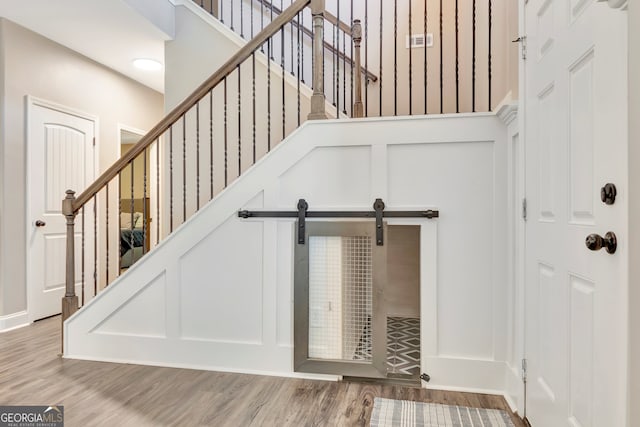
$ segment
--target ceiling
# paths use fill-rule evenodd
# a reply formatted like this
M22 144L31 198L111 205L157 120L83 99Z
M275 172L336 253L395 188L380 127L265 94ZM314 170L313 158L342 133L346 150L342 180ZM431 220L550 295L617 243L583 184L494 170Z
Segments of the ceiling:
M171 38L122 0L0 0L0 15L18 24L72 49L159 92L164 93L164 68L159 71L145 71L136 69L131 62L137 58L149 58L164 63L164 42Z

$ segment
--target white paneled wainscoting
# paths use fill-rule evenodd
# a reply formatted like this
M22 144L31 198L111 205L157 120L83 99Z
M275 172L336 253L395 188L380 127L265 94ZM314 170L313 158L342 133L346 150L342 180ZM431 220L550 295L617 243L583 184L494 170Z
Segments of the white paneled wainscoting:
M239 209L295 211L298 199L306 199L310 210L371 210L375 198L383 199L387 210L439 209L439 219L388 219L388 224L407 224L420 226L420 301L422 370L432 377L427 387L507 393L514 355L511 305L516 301L508 273L509 158L509 138L506 125L495 113L422 117L307 122L152 251L65 323L65 357L72 358L287 376L301 376L293 370L293 301L295 222L293 218L238 218Z

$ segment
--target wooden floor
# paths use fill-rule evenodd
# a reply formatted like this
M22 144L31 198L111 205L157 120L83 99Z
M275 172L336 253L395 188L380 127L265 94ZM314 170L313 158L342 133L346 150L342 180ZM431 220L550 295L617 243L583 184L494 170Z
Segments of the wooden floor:
M24 328L0 334L0 405L32 404L37 405L63 404L66 426L235 426L368 426L374 397L380 397L509 410L503 398L497 396L427 390L388 385L304 380L180 369L69 360L59 357L60 337L60 317L53 317ZM515 417L511 417L517 427L525 425Z

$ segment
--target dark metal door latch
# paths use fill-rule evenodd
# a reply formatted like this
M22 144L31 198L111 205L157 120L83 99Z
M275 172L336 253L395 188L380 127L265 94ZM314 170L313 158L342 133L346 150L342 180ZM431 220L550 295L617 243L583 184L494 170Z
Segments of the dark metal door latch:
M617 193L617 189L615 185L611 183L607 183L601 189L601 201L608 205L614 205Z
M607 232L603 238L597 234L591 234L586 238L585 243L588 249L594 251L598 251L604 247L609 254L615 254L617 247L617 238L614 232Z

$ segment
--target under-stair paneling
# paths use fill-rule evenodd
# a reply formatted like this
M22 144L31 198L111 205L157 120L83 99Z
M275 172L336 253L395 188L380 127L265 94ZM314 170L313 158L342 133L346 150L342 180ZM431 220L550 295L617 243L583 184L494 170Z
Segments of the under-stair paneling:
M112 333L120 334L124 329L130 336L166 338L166 314L165 310L166 300L166 276L164 272L145 285L124 304L111 314L103 321L98 324L92 332L99 334L108 334Z
M279 186L278 205L283 208L295 209L298 199L303 198L309 203L309 210L314 210L331 208L342 209L372 205L375 198L372 193L371 172L371 146L333 147L318 147L302 160L286 172L279 180Z
M450 308L438 311L438 347L435 354L488 359L493 358L493 329L492 325L494 313L493 292L493 258L492 243L494 232L495 209L477 209L473 207L491 204L494 198L494 143L485 141L468 141L443 144L399 144L388 147L389 175L389 204L396 206L418 207L428 205L436 205L444 215L438 220L438 263L439 281L437 290L438 306Z
M295 224L290 221L277 221L275 225L277 236L277 245L275 249L279 255L277 258L276 283L293 283L294 265L293 261L294 257L293 245L289 243L295 241ZM279 347L291 348L293 341L293 288L292 287L278 287L276 298L276 342Z
M264 223L243 223L232 217L217 230L209 235L180 258L178 265L180 277L180 283L189 285L180 287L180 314L181 338L225 342L236 342L256 344L262 344L262 331L263 247Z
M298 198L307 198L311 209L371 210L375 197L384 198L387 210L440 208L440 219L389 219L388 223L420 226L420 299L423 369L431 375L433 387L496 391L505 390L507 341L505 229L494 225L506 221L506 127L493 113L472 115L308 122L233 183L97 297L65 323L65 357L279 375L305 375L293 373L293 294L295 219L237 218L238 209L295 210ZM166 279L165 305L166 335L162 337L130 336L145 313L105 335L93 330L132 299L146 298L147 293L139 291L161 276Z

